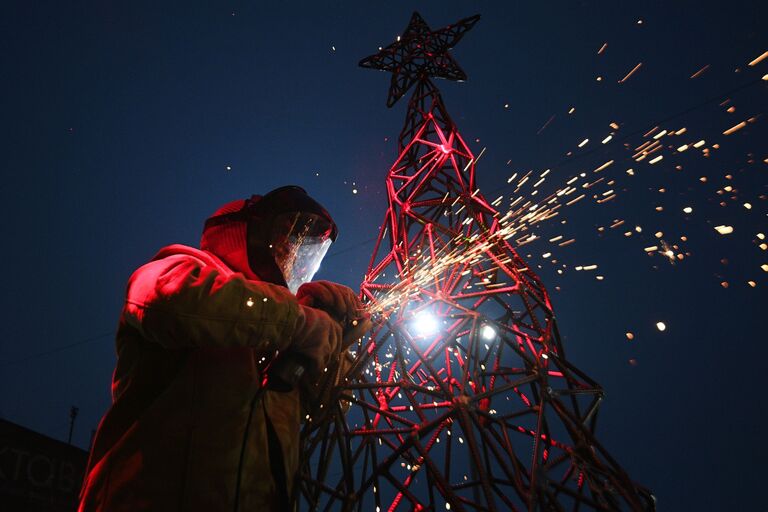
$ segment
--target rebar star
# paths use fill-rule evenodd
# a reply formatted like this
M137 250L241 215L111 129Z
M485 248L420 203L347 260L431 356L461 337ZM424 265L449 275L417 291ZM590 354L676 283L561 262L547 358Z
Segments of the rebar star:
M409 23L404 32L396 41L377 53L361 60L359 66L393 72L386 106L392 107L408 90L411 86L420 80L432 77L461 81L466 79L466 75L448 52L458 43L466 32L470 30L479 19L481 15L475 15L461 20L436 31L432 31L420 15L414 12Z

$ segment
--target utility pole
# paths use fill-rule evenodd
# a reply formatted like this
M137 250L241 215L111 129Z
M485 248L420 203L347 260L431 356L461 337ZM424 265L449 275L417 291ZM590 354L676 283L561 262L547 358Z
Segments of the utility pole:
M79 408L75 406L71 406L70 412L69 417L70 415L70 426L68 438L68 444L72 445L71 444L74 426L75 421L77 416L79 412Z

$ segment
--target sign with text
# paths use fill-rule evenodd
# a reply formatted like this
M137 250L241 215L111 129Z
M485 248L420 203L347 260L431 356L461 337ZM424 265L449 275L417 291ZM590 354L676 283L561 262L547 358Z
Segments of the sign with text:
M88 456L86 451L40 434L0 418L0 510L14 510L32 512L71 512L76 509L78 496Z

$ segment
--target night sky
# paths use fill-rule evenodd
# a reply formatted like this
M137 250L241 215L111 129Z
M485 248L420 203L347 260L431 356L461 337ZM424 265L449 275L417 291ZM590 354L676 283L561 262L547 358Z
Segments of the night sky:
M385 108L389 74L358 68L357 61L393 41L417 9L434 29L479 12L483 18L452 53L469 77L467 83L438 82L449 111L476 155L486 148L478 166L478 183L487 200L504 194L501 211L516 197L506 180L515 173L551 171L541 188L552 193L570 177L613 160L595 194L563 210L561 216L533 229L541 238L519 250L550 290L568 358L606 388L597 435L634 479L654 490L661 510L764 510L767 402L764 390L768 356L764 323L768 292L768 254L758 234L768 235L768 76L768 59L748 65L768 50L767 9L763 2L376 2L239 2L12 2L0 15L2 200L3 274L0 333L0 416L58 439L67 439L70 405L80 407L73 441L83 448L110 402L110 381L115 359L113 336L128 276L170 242L197 245L204 219L222 203L287 184L302 185L333 213L341 232L318 276L359 288L386 205L384 178L393 160L406 103ZM635 162L637 148L663 131L661 151ZM547 241L561 234L576 241L564 247ZM616 199L597 203L610 188ZM733 227L732 234L719 234L717 226Z

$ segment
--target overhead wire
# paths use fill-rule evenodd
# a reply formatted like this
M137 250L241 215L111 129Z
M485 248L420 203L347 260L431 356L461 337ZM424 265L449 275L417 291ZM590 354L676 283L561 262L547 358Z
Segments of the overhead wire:
M3 361L0 361L0 367L12 365L24 362L28 360L53 354L100 340L108 336L115 336L115 331L113 330L109 332L83 339L79 341L57 347L47 350L25 356L15 359Z

